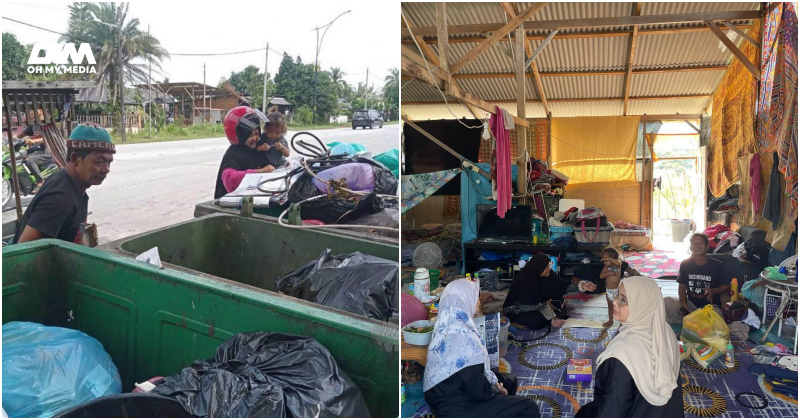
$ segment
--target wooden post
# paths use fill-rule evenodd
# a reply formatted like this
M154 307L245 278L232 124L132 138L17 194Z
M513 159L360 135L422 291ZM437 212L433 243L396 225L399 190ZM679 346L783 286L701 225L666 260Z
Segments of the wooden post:
M449 37L447 29L447 23L446 4L443 2L439 2L435 3L436 11L436 19L438 35L439 57L439 66L447 75L445 86L445 91L450 93L451 76L450 78Z
M521 119L526 119L525 62L525 31L523 26L516 28L515 58L516 80L517 117ZM522 203L524 203L527 192L526 159L526 155L524 152L526 149L526 127L522 126L516 126L517 138L517 151L521 156L517 161L518 170L517 183L518 193L523 196Z
M14 137L12 127L11 109L9 103L10 95L4 95L3 101L7 117L7 127L8 143L10 159L12 180L12 187L14 191L16 208L17 222L19 223L22 218L22 206L19 187L19 181L18 177L14 145ZM18 100L19 95L15 95L15 105ZM21 122L21 117L17 115L18 122Z

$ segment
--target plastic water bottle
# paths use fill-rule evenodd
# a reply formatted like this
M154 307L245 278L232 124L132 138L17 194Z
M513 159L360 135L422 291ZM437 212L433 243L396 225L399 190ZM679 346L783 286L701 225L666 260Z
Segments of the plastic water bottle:
M728 368L733 368L735 365L735 356L734 349L730 341L726 347L725 360L725 366Z

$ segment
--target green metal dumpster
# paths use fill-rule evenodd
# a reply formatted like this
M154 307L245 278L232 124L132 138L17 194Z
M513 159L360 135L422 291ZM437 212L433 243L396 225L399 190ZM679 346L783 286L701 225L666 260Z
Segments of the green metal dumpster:
M350 229L323 228L316 231L334 233L343 236L352 237L372 242L398 246L399 242L398 236L393 237L389 236L373 234L356 230ZM221 207L218 200L214 200L200 203L195 206L194 215L197 218L212 214L217 214L240 215L240 211L236 209ZM255 208L252 218L259 220L277 223L278 217L284 209L267 209Z
M110 243L101 248L132 257L157 246L162 261L183 270L202 276L213 276L276 292L276 279L317 259L324 248L330 248L334 254L342 254L356 251L397 262L399 254L398 247L317 230L285 228L277 224L250 218L220 214L213 214Z
M2 248L2 322L27 321L81 330L101 342L118 368L126 391L132 390L134 384L156 376L168 376L176 373L197 359L212 357L217 346L237 332L274 331L313 337L329 349L339 365L357 384L363 393L373 416L396 417L399 412L397 389L400 380L397 365L399 361L398 327L343 313L226 280L216 280L170 269L163 269L103 251L54 240L44 240Z

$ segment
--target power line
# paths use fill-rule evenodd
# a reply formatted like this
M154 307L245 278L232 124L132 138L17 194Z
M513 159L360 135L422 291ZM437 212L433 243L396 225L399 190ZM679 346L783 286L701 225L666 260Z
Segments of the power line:
M65 34L45 28L37 26L31 24L6 17L2 17L3 19L27 26L42 30L52 33L64 36L69 36Z
M266 47L257 49L242 51L222 53L168 53L172 56L221 56L234 55L254 52L265 51Z

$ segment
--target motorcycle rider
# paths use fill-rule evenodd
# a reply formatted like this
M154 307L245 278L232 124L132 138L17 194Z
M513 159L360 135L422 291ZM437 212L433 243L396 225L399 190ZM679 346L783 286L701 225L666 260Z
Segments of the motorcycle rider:
M67 142L67 164L65 168L50 176L41 189L31 202L17 228L13 243L20 243L47 238L54 238L82 244L88 210L88 197L85 191L92 186L101 184L109 173L115 148L107 131L99 126L91 124L80 124L73 129Z
M36 180L36 184L30 193L35 194L42 185L44 181L39 167L48 165L53 162L52 157L45 146L41 130L41 126L36 119L32 118L34 112L30 111L29 116L33 122L33 125L29 125L15 136L19 139L25 139L26 143L29 148L23 156L23 163Z

